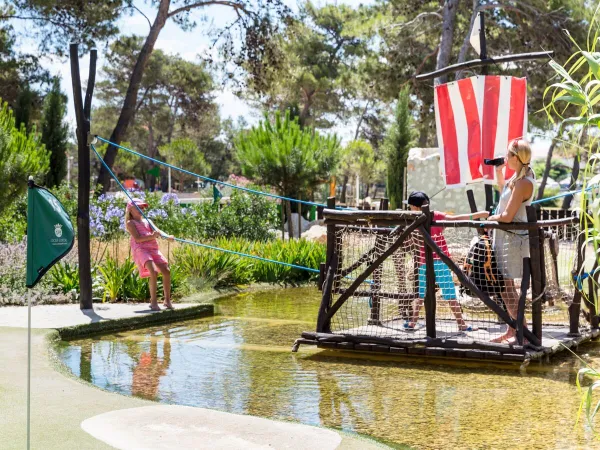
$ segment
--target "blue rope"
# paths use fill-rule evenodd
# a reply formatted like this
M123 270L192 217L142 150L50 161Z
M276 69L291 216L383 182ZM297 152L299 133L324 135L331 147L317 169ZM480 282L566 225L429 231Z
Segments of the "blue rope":
M231 187L231 188L240 190L255 194L262 195L278 199L295 202L312 206L316 206L327 207L327 205L313 202L300 200L281 196L265 192L234 185L229 183L220 181L194 173L148 156L107 140L99 136L94 136L99 140L113 146L153 162L196 177L213 183ZM338 206L336 206L336 209L351 209Z
M596 187L596 185L592 185L585 189L586 190L571 191L553 196L551 197L540 199L532 202L532 204L536 204L545 202L565 197L567 196L589 191L595 187Z
M252 255L225 249L179 238L175 238L174 240L180 242L210 249L258 260L265 262L273 263L293 268L316 273L320 270L284 262L264 258L254 255ZM152 222L145 214L141 208L134 202L132 197L129 192L120 182L112 170L108 166L98 152L93 144L89 145L101 162L115 180L119 186L125 193L129 199L146 220L147 220L152 228L157 231Z

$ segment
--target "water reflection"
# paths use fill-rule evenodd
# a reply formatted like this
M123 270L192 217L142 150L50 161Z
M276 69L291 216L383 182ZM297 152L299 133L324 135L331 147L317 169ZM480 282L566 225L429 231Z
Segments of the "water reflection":
M406 358L391 360L375 355L360 356L302 347L299 354L290 353L291 342L304 330L312 329L318 307L318 294L311 289L295 289L239 296L219 302L221 316L65 343L60 351L61 359L78 376L106 389L169 403L198 406L353 430L379 438L420 448L573 448L590 446L592 437L580 426L574 428L579 399L574 382L577 364L573 358L561 357L554 365L532 366L527 374L471 362L467 369L464 362L443 365ZM600 354L595 344L582 349L592 360Z

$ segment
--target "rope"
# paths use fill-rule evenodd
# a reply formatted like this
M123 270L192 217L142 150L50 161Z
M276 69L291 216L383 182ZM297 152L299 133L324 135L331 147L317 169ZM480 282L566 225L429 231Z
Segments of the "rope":
M99 136L94 136L99 140L135 155L144 158L153 162L196 177L213 183L231 187L231 188L240 190L259 195L262 195L278 199L314 206L327 207L327 205L319 203L295 199L265 192L243 187L220 181L189 171L156 159L115 143L114 143ZM351 209L338 206L336 206L336 209ZM103 161L103 157L99 159Z
M598 185L592 185L585 189L586 190L571 191L553 196L551 197L540 199L532 202L532 204L536 204L545 202L565 197L567 196L589 191Z
M269 259L257 256L220 248L180 238L175 238L174 240L179 242L193 245L223 252L253 259L265 262L277 264L293 268L307 271L315 273L319 273L320 270L288 263ZM141 208L134 202L132 197L125 187L121 184L115 174L108 166L98 152L92 143L90 146L103 165L107 170L140 213L148 222L154 231L158 231L151 220L147 217Z

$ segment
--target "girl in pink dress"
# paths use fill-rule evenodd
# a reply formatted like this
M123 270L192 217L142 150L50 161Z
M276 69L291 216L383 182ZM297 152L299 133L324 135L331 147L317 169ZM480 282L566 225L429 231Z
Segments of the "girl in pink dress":
M160 308L157 302L157 277L159 272L163 275L164 296L164 306L169 309L173 309L171 301L171 280L168 262L159 249L157 238L161 236L173 241L173 236L169 236L158 229L155 225L144 218L138 208L147 208L148 204L139 199L134 199L127 204L125 219L126 227L131 236L130 243L134 261L137 266L141 278L149 278L151 299L150 308L154 311L159 311Z

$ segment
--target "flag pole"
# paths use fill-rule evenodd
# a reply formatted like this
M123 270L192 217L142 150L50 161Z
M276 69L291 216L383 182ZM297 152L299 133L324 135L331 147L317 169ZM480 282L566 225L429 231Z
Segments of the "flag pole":
M31 415L30 411L31 397L31 292L27 292L28 302L28 353L27 376L27 450L30 450L30 419ZM28 181L28 190L34 188L34 181L33 176L29 176ZM29 242L28 245L32 245ZM29 191L28 194L29 197Z
M27 385L27 450L31 449L30 448L30 421L31 413L30 415L31 392L31 293L28 293L28 362Z

